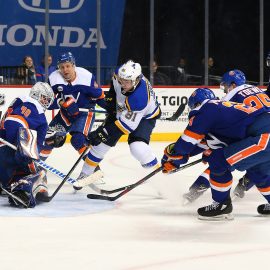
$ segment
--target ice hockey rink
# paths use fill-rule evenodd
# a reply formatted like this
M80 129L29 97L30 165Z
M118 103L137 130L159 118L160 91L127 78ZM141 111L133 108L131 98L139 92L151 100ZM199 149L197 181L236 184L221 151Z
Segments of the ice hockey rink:
M42 204L33 209L16 209L9 206L6 198L0 197L1 239L0 252L1 256L0 265L1 270L17 269L22 270L36 269L41 270L56 269L75 270L165 270L184 269L188 270L207 269L259 269L263 267L268 268L268 254L270 254L270 218L258 216L256 209L264 200L254 187L242 200L234 201L234 221L201 221L197 219L197 208L212 203L209 190L192 205L182 206L182 196L192 182L206 167L202 164L198 164L166 177L160 173L149 179L147 183L139 186L114 202L87 199L86 193L96 193L88 187L76 193L67 182L51 202ZM99 187L105 189L117 188L137 181L152 171L145 171L130 154L127 143L120 143L108 153L101 165L105 175L105 184ZM50 158L46 162L66 174L78 157L69 144L55 150ZM169 142L155 142L150 145L160 159L164 148ZM49 188L52 194L61 180L48 172ZM75 178L80 173L81 163L71 176ZM234 173L235 181L240 177L241 173Z

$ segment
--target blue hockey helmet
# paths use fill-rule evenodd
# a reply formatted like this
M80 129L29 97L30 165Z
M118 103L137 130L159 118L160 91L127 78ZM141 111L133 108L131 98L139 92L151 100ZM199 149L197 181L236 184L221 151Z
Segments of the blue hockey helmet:
M246 79L245 75L242 71L235 69L227 72L222 76L221 85L227 85L228 87L233 83L237 85L238 86L242 85L246 83Z
M62 63L70 62L71 63L74 65L75 65L75 58L71 52L66 52L62 54L61 54L58 59L57 64L58 65Z
M191 95L188 100L188 105L191 110L192 110L197 107L197 105L201 104L204 100L208 99L212 100L213 99L217 99L213 91L207 88L197 88Z

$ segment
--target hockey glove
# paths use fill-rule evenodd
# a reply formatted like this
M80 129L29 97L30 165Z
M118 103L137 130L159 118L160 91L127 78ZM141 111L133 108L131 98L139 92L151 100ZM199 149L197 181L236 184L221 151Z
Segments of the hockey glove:
M45 144L50 147L54 148L58 148L62 146L65 142L66 138L66 133L64 130L62 131L57 130L57 127L50 127L47 131L45 139Z
M96 130L92 132L88 135L88 139L91 145L95 146L100 144L101 143L106 143L108 139L108 133L106 129L102 126L101 126L96 129Z
M79 108L74 98L70 97L69 97L59 106L61 106L60 109L62 113L63 113L65 117L67 117L69 121L74 122L77 118L78 117L80 112L79 113Z
M161 161L162 166L163 168L162 172L165 173L169 174L174 172L176 169L180 168L181 165L187 163L189 157L186 154L185 156L179 155L176 153L175 153L174 149L175 143L172 143L165 148L163 157Z

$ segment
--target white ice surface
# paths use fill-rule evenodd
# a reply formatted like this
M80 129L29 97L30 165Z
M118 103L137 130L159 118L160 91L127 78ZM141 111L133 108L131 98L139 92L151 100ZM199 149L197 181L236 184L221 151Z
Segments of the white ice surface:
M240 269L269 269L268 256L270 252L270 218L260 217L255 210L264 200L255 188L248 192L245 198L234 202L234 221L214 222L199 221L196 214L197 208L212 202L209 190L192 205L182 206L182 194L187 191L190 184L204 170L205 165L200 164L166 177L160 173L152 178L147 183L140 186L125 195L114 202L91 200L86 198L86 193L95 193L88 187L74 194L72 187L67 182L51 202L40 205L33 209L22 210L10 208L6 198L0 198L0 227L1 231L0 242L0 270L34 270L94 270L98 269L107 270L172 270L176 269L191 270L215 269L219 270ZM99 187L108 189L115 188L137 181L150 172L145 170L131 157L127 144L120 143L110 151L101 165L105 175L106 184ZM47 162L65 173L69 170L78 157L69 144L55 150ZM48 173L50 193L52 193L61 181L54 176ZM163 149L168 143L155 143L150 144L158 157L162 156ZM80 173L81 164L71 176L75 177ZM241 174L235 173L235 185Z

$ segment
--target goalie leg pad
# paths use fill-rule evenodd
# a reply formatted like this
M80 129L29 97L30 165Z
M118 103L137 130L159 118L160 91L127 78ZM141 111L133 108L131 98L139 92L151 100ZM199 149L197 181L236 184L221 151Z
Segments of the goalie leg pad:
M18 136L17 141L18 139L18 150L19 150L21 155L32 159L39 159L38 149L37 144L37 131L26 128L20 127L19 129Z
M9 196L9 203L13 206L20 208L25 208L26 204L28 208L34 208L36 205L36 201L35 196L40 190L39 186L40 187L44 177L44 171L40 171L40 172L35 174L26 176L21 179L17 181L12 183L10 187L11 193L12 194L21 199L24 203L24 205L13 197ZM42 189L44 187L43 183L42 185Z
M31 163L33 159L39 159L39 155L37 145L37 132L34 130L29 129L20 127L19 130L17 140L17 149L15 155L15 159L18 164L22 167L27 167L27 165Z

